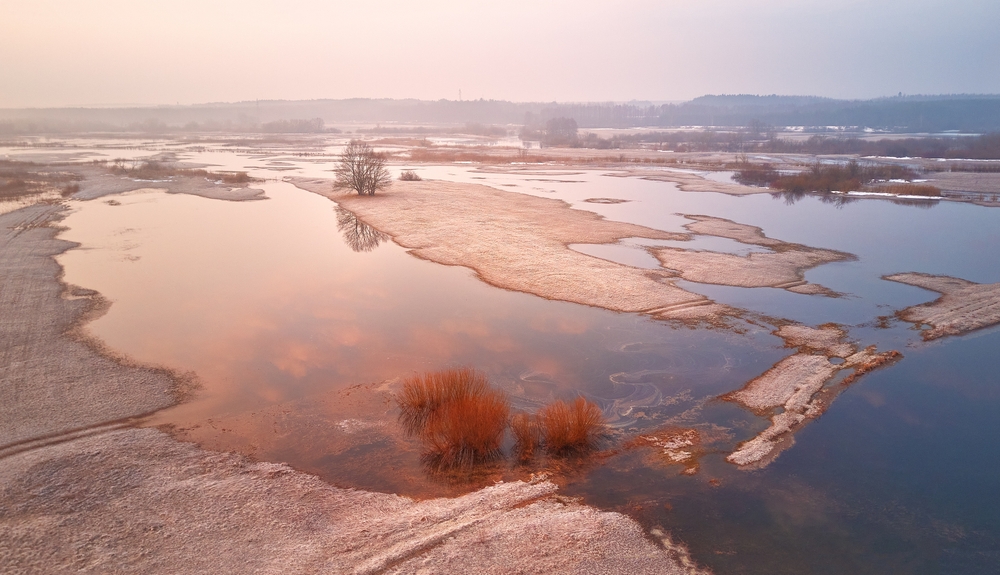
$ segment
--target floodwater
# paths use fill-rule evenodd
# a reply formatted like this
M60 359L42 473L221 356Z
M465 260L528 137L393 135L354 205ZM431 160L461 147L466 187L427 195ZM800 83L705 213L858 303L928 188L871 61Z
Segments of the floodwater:
M927 209L877 199L832 205L810 197L792 202L766 195L739 197L678 191L673 185L585 170L487 170L453 166L412 166L424 177L483 183L507 190L559 199L613 219L682 232L686 214L707 214L761 227L769 237L856 254L859 259L810 270L805 277L846 295L840 298L807 296L770 288L748 289L680 282L685 288L751 311L815 325L831 321L843 324L858 343L903 351L901 363L867 375L841 395L826 414L796 434L795 445L764 470L742 471L723 461L728 449L763 429L768 421L712 398L739 387L790 353L781 340L752 325L747 333L679 328L673 324L492 288L467 269L424 262L351 218L328 200L274 180L263 185L269 200L237 203L142 191L74 205L62 237L82 244L60 257L68 282L100 291L114 305L87 328L113 348L144 362L195 374L200 386L193 399L151 419L211 448L240 450L318 474L334 484L426 496L456 493L464 487L421 468L418 444L398 431L390 395L401 377L450 366L475 366L511 395L516 408L530 410L554 398L583 394L602 405L619 439L668 423L712 425L722 438L690 477L641 449L613 450L598 460L573 464L562 476L563 492L603 508L627 512L649 528L662 525L716 573L980 573L1000 570L1000 389L1000 328L924 345L909 324L875 321L905 307L937 298L937 294L880 279L883 274L910 271L952 275L979 282L1000 282L1000 210L941 201ZM261 174L328 176L329 165L288 155L250 157L230 153L188 152L185 159ZM624 241L614 246L572 246L585 254L650 267L646 244L746 253L750 246L699 235L691 242ZM618 198L626 203L594 204L590 198ZM518 476L513 465L500 474Z

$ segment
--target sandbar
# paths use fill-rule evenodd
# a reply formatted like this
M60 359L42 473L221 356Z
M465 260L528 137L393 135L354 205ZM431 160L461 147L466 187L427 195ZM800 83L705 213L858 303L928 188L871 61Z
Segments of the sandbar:
M505 289L622 312L645 313L661 319L716 323L738 311L673 285L669 272L636 268L586 255L567 247L576 243L611 243L630 237L684 241L688 236L605 219L591 212L573 209L564 201L501 191L489 186L438 181L396 182L390 188L371 197L334 191L330 180L294 178L288 181L301 188L329 197L373 227L392 236L395 241L415 255L442 264L470 267L487 283Z
M824 394L824 386L843 369L855 370L845 385L855 381L856 376L898 359L901 355L894 351L878 353L873 346L858 351L855 345L844 341L847 333L837 326L826 325L816 328L800 325L787 325L778 329L774 334L785 339L787 346L798 348L798 352L781 360L766 372L750 381L742 388L724 395L719 398L737 403L759 415L772 415L770 426L753 438L742 443L727 457L727 461L743 467L764 467L794 443L793 433L809 420L819 417L828 408L835 395L832 391ZM844 360L838 364L830 361L835 357Z
M804 278L804 271L829 262L855 260L856 256L842 252L811 247L767 237L759 227L742 224L725 219L702 215L684 215L694 221L684 227L693 233L728 238L744 244L760 246L771 250L766 253L751 253L745 256L707 251L694 251L671 247L654 247L648 249L660 262L663 267L674 270L684 279L695 282L743 287L775 287L802 294L835 297L841 295L821 285L807 282Z
M942 294L938 299L930 303L913 306L897 312L897 317L920 326L926 325L930 327L920 331L924 340L928 341L947 336L960 335L1000 323L1000 283L980 284L957 278L919 273L902 273L884 276L884 279L915 286Z

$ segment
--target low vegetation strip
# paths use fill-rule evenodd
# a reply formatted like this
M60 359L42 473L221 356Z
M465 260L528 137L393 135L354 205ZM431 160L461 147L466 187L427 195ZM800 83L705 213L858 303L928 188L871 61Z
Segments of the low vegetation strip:
M823 193L861 191L877 191L908 195L940 196L940 189L927 185L918 186L903 184L899 182L910 182L918 177L917 173L908 167L892 164L864 164L853 160L845 164L815 164L807 170L794 174L781 173L768 164L752 165L741 169L732 177L738 182L745 185L765 186L773 189L791 193L814 192Z
M496 460L503 456L501 447L508 424L515 439L515 451L522 460L530 458L540 445L551 455L561 455L590 451L605 431L605 418L597 405L580 396L570 404L558 400L544 407L535 415L519 413L510 419L510 403L506 395L490 386L485 374L468 368L425 373L406 379L396 401L400 411L399 420L408 434L419 436L424 444L424 462L436 469L467 467Z
M961 335L975 330L1000 324L1000 283L980 284L957 278L917 273L903 273L886 276L883 279L915 286L943 294L938 299L930 303L910 307L898 312L897 316L920 327L927 326L921 333L924 340L931 340L953 335Z

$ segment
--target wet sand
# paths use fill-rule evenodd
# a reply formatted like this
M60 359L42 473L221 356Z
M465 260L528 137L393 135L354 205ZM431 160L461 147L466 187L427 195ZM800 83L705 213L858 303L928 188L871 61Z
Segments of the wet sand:
M930 303L910 307L898 312L897 316L918 326L930 326L920 331L924 340L928 341L947 336L960 335L1000 323L1000 283L988 284L980 284L957 278L919 273L904 273L885 276L884 279L915 286L942 294L938 299Z

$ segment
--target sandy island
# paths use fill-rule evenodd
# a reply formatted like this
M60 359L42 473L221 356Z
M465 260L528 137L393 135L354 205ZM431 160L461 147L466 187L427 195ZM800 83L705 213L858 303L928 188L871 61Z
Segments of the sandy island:
M499 190L483 185L430 181L394 183L390 189L370 197L334 191L330 180L293 178L288 181L301 188L332 198L370 225L387 234L413 254L440 264L465 266L475 270L482 280L497 287L616 311L648 314L658 318L713 323L739 312L673 285L670 272L637 268L586 255L567 247L575 243L612 243L628 237L684 241L689 235L666 232L631 224L611 221L591 212L571 209L566 202Z
M896 313L898 317L919 327L925 325L931 326L921 331L922 338L927 341L947 336L963 334L1000 323L1000 283L980 284L957 278L917 273L904 273L884 276L884 279L915 286L942 294L940 298L930 303L910 307Z

